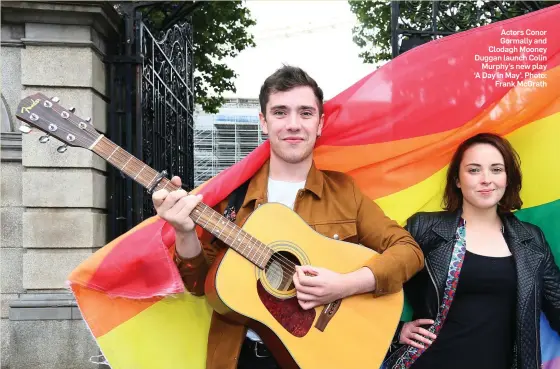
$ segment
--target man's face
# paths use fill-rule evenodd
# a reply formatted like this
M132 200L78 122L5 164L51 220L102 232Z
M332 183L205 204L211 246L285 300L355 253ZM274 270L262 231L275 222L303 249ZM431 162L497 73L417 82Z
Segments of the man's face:
M293 164L301 162L306 159L312 154L316 139L321 132L323 124L323 116L319 111L318 101L310 87L302 86L283 92L277 92L270 95L266 108L266 117L261 112L259 116L263 132L268 135L271 147L271 154L284 161Z

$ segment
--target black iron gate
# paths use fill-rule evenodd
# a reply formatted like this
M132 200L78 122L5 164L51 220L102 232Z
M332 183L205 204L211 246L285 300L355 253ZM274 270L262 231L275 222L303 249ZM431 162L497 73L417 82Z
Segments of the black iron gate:
M462 31L494 22L522 15L559 2L557 1L425 1L404 1L391 1L391 37L392 57L394 58L400 54L424 43Z
M192 27L189 21L171 26L163 30L149 28L138 3L121 3L118 9L123 18L121 33L122 39L118 41L114 55L108 59L110 99L108 137L116 143L158 171L166 170L169 176L181 176L185 188L191 189L194 184L194 166L193 119L194 105L193 82L193 58ZM114 239L154 213L150 195L141 187L114 168L108 170L108 198L109 238Z

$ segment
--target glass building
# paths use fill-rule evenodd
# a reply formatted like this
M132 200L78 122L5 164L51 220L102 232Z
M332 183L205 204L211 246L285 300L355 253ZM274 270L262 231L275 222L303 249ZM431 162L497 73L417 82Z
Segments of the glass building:
M260 107L257 99L250 99L236 98L227 100L217 114L207 114L197 107L194 117L194 165L195 169L194 176L195 187L199 185L244 158L268 137L261 132L258 116Z

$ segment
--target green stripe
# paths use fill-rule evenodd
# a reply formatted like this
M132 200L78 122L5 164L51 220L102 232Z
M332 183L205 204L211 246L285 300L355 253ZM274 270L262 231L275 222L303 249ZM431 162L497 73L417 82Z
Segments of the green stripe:
M557 264L560 265L560 200L556 200L556 201L538 206L520 210L515 213L516 217L521 220L540 227L544 234L550 246ZM408 321L412 319L412 310L405 296L405 302L401 320Z
M560 265L560 199L549 203L534 207L520 210L515 213L518 219L531 223L541 228L550 246L554 256L556 264Z

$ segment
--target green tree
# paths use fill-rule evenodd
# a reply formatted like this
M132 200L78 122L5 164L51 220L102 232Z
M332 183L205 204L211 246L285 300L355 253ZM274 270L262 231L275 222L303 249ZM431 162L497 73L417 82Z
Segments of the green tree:
M437 1L438 10L436 20L436 30L442 32L459 32L498 21L507 19L546 7L560 3L560 1ZM359 56L367 63L376 63L390 60L392 56L391 47L391 1L349 1L351 11L357 16L358 24L353 30L353 40L363 50ZM418 30L432 30L432 11L433 1L399 1L400 14L399 29Z
M187 17L191 17L193 28L193 43L195 76L194 81L196 103L200 104L206 112L215 113L224 102L223 94L227 91L236 92L234 82L237 74L224 63L224 59L237 56L244 49L255 46L253 36L246 29L256 23L242 1L214 1L178 2L170 2L160 3L153 7L147 7L142 10L147 21L155 28L164 30L176 23L185 21Z

